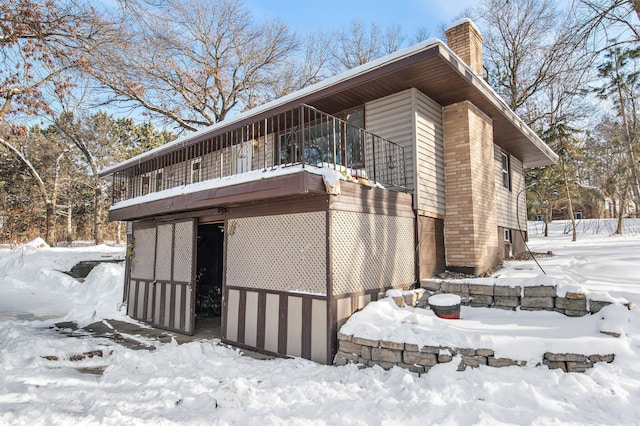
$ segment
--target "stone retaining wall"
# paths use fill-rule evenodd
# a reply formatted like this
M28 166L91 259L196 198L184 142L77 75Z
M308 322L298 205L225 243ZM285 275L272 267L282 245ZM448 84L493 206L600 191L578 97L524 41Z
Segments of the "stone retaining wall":
M420 346L412 344L373 340L338 333L339 349L335 359L335 365L343 365L353 363L369 367L377 365L385 369L390 369L395 366L401 367L417 373L424 373L437 364L451 362L456 356L460 355L460 362L458 366L458 371L465 370L468 366L473 368L483 365L494 367L517 366L525 366L527 362L505 358L496 358L493 350L488 349L455 348L431 346ZM537 365L545 365L552 369L559 368L566 372L583 372L590 368L597 362L613 362L615 354L598 355L562 354L546 353Z
M556 286L521 286L509 287L505 286L463 283L453 283L446 281L431 279L424 279L420 281L421 288L425 290L425 294L417 301L415 306L422 307L428 306L428 297L435 294L444 293L450 293L458 295L462 298L462 304L474 307L485 307L514 310L518 307L522 310L541 310L556 311L569 316L581 316L598 312L611 302L589 299L585 294L568 292L562 297L557 295Z

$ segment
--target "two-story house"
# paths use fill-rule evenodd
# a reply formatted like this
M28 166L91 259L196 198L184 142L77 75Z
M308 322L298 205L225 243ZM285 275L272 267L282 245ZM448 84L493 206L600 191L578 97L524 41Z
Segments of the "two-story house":
M257 350L331 363L336 350L336 332L349 316L389 288L406 288L445 269L475 273L486 272L511 252L522 251L526 217L523 168L553 164L558 158L482 79L482 37L473 23L464 19L446 31L448 45L437 39L424 41L238 115L102 171L101 175L112 180L114 203L109 212L111 220L128 221L128 263L124 295L130 315L153 325L190 334L195 328L196 293L209 286L223 289L222 336L225 341Z

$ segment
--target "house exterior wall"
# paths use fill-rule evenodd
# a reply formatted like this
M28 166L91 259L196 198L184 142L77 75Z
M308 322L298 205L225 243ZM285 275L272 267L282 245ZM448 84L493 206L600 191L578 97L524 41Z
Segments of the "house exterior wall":
M412 110L412 88L365 104L365 126L367 130L386 139L390 140L404 148L406 181L406 187L411 190L415 188L416 183L415 176L415 146L414 142L415 138L415 127L414 118Z
M328 303L325 297L305 294L292 294L272 292L259 289L228 288L225 296L226 314L223 324L224 339L237 344L269 352L303 357L317 362L331 364L332 354L329 344L330 338L328 334Z
M324 363L330 363L337 348L337 330L349 316L389 288L407 288L415 282L415 219L411 206L411 196L344 182L339 196L322 195L290 200L275 201L257 205L233 207L226 212L225 291L222 328L224 340L238 345L285 355L298 356Z
M416 162L417 182L415 196L418 211L442 217L445 213L444 161L443 140L442 107L437 103L416 89L411 89L414 95L416 126L416 143L414 148L416 152Z
M445 262L443 226L442 220L445 214L445 195L442 108L439 104L415 88L414 88L367 103L365 109L367 130L394 141L404 147L407 176L407 188L413 189L414 197L413 204L417 213L418 277L430 277L444 270Z
M225 284L226 291L223 327L223 336L225 340L249 347L292 356L299 356L323 363L329 363L328 334L326 231L327 211L311 211L286 214L278 214L232 218L227 220ZM322 208L322 203L316 203L317 208Z
M229 219L227 223L227 252L226 285L231 287L258 288L265 290L284 292L296 292L326 295L326 211L263 216Z
M420 279L425 278L430 278L446 269L444 230L444 219L429 217L418 214L416 219L417 233L417 242L419 255L417 260L418 264L418 276Z
M414 257L414 218L368 214L344 211L330 211L330 216L332 295L348 294L401 286L408 286L415 282Z
M498 262L497 218L496 209L493 128L491 120L470 102L466 101L447 106L443 109L444 117L444 149L446 194L445 239L447 265L450 269L476 273L481 273L493 267Z
M515 157L509 155L511 170L510 176L511 182L511 190L504 187L502 177L502 162L501 155L503 151L496 146L494 150L495 178L496 198L497 220L498 226L510 229L521 229L526 230L526 194L522 191L524 188L524 175L522 162ZM520 221L520 225L518 225L518 214Z
M444 170L442 120L442 109L440 105L416 89L412 88L365 104L365 117L367 130L403 146L405 150L405 167L407 179L407 187L414 192L414 209L433 215L445 215L444 186Z

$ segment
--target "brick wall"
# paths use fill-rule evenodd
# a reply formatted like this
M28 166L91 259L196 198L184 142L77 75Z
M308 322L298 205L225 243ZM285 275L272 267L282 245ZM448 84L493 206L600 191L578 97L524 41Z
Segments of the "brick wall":
M475 73L479 75L483 75L482 58L482 37L476 26L470 21L465 21L460 24L445 31L445 35L447 39L447 44L466 64L470 66Z
M445 203L446 208L445 225L445 242L447 267L451 270L456 270L478 274L486 271L497 264L499 257L496 212L493 137L492 120L467 100L443 108L444 123Z

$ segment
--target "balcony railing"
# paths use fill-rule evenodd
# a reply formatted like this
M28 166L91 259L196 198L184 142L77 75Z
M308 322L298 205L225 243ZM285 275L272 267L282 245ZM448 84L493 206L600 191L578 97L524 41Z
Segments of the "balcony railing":
M113 176L113 203L172 188L208 180L218 179L246 172L298 165L305 167L327 167L358 177L363 177L393 190L404 190L406 185L404 148L392 142L307 105L302 105L292 109L212 136L183 147L175 149L115 172Z

